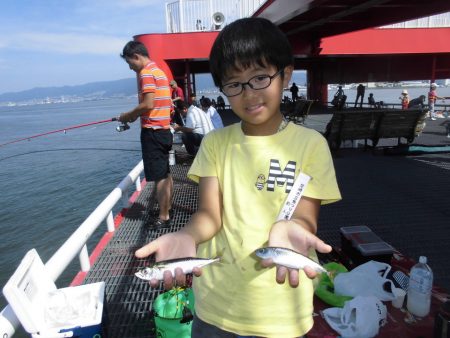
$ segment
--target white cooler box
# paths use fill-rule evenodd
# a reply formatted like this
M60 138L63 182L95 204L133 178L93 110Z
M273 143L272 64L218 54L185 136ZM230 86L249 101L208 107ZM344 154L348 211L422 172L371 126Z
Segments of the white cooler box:
M46 272L45 267L36 250L32 249L26 254L18 268L3 289L3 293L25 330L34 337L63 337L98 338L102 337L102 321L105 286L104 282L57 289L55 283L51 280Z

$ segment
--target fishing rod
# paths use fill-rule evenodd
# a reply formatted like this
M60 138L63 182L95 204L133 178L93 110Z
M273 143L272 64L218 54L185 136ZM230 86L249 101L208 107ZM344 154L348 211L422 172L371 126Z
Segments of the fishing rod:
M30 136L14 140L1 144L0 143L0 147L15 143L40 137L55 133L62 132L66 133L67 130L69 130L81 128L93 125L107 123L119 120L115 117L110 119L98 121L72 126L60 129L47 132ZM116 131L121 132L130 129L129 125L125 122L124 124L117 126Z

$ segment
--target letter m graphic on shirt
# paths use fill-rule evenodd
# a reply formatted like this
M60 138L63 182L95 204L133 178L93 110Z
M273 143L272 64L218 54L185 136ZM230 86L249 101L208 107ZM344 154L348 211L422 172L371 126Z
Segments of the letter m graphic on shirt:
M285 192L288 193L291 191L295 179L296 163L295 161L288 161L286 167L282 171L279 161L272 159L270 162L270 166L268 178L266 182L267 186L267 191L274 191L276 185L280 187L286 185Z

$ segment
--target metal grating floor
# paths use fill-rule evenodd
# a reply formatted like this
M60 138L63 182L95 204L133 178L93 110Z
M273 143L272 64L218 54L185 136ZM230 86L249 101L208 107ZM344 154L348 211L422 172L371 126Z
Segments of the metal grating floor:
M430 154L415 156L375 156L370 153L359 150L349 150L334 159L337 176L343 199L339 202L323 206L320 213L319 224L319 236L332 245L340 246L340 233L339 228L344 226L367 225L380 237L401 252L416 260L422 255L427 256L429 264L433 270L436 284L450 291L450 200L449 196L450 178L450 153Z
M136 259L134 255L135 250L161 235L170 231L176 231L186 223L197 207L198 191L196 184L186 178L191 158L181 152L177 156L177 165L171 167L172 174L174 179L174 198L172 207L174 214L174 225L171 229L152 230L146 225L158 212L157 205L153 198L154 184L147 184L136 201L128 211L120 227L93 266L84 281L85 284L102 281L106 282L106 310L107 316L105 329L108 337L128 338L141 337L155 337L154 324L150 312L154 299L161 293L162 289L151 289L148 283L135 277L134 274L138 268L148 265L152 261Z
M340 226L367 225L379 236L398 250L415 259L420 255L426 255L433 270L436 283L446 289L450 289L450 212L449 204L450 170L450 153L430 154L414 156L397 156L375 155L371 152L360 149L342 149L334 158L337 176L343 199L342 201L321 207L319 222L319 236L333 246L340 246ZM153 185L147 184L137 200L129 210L120 227L87 276L84 283L106 281L106 290L107 332L109 337L131 338L146 337L155 337L155 330L150 312L153 300L159 295L162 289L151 289L147 283L134 277L134 273L138 268L150 263L134 258L134 251L141 246L164 233L177 230L187 222L191 214L197 209L198 186L185 177L192 159L178 148L177 155L177 165L171 167L174 179L174 197L173 206L175 223L173 229L151 230L145 225L157 211L152 195Z

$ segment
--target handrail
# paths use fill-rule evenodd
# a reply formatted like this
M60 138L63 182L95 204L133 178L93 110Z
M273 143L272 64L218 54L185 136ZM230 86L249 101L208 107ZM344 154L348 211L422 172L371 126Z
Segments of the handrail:
M62 273L69 265L78 253L82 271L89 271L90 267L86 244L89 239L102 222L106 220L108 232L114 232L114 226L111 226L112 214L112 210L120 200L126 198L125 203L128 203L128 191L131 185L135 184L136 191L141 191L140 176L143 170L143 161L140 161L117 186L97 207L75 231L63 244L47 262L45 265L46 270L52 280L56 281ZM20 324L15 314L8 304L0 313L0 337L12 337L16 329Z
M435 104L435 108L442 108L444 112L450 110L450 104L448 103L440 103L436 102ZM396 108L400 109L402 105L400 104L402 103L393 103L383 102L383 107L386 108L392 107L390 108L394 109ZM346 101L345 106L347 108L352 108L354 104L354 102L350 101ZM371 108L371 106L367 103L363 103L362 106L364 107ZM331 101L327 102L327 106L331 108L333 107L333 106ZM428 108L428 104L425 103L423 107Z

